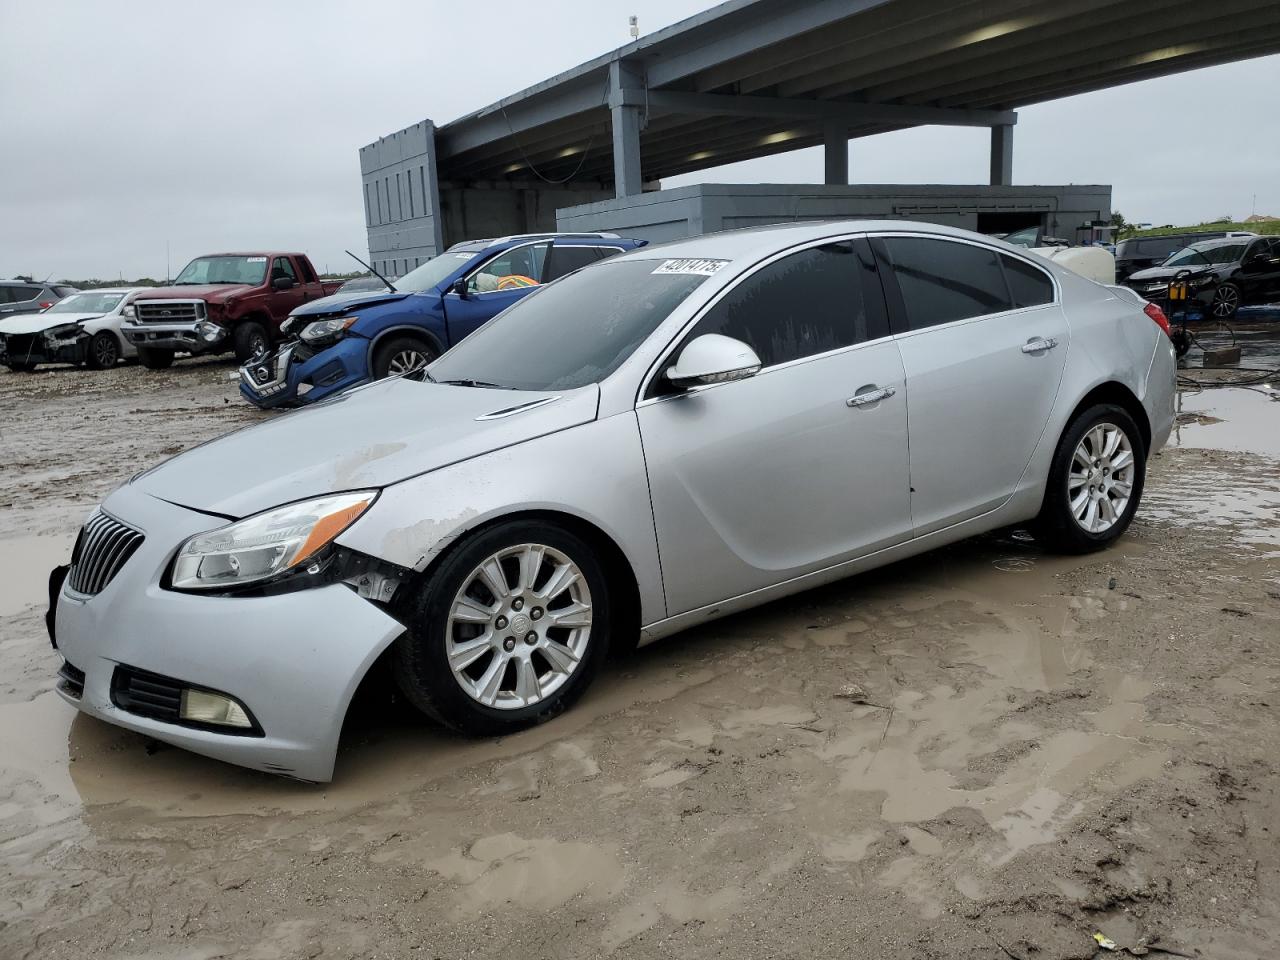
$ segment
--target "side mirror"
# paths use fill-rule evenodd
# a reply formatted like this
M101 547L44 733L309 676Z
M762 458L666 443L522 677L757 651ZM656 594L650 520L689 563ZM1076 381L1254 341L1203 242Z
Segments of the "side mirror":
M468 295L467 282L466 278L460 278L453 283L450 288L450 292L462 299L466 299Z
M295 282L292 278L286 277L277 277L272 280L272 288L278 291L282 291L291 289L295 286Z
M674 386L683 388L727 382L748 378L756 374L761 368L761 361L751 347L741 341L718 334L705 334L696 338L683 348L675 365L667 369L665 377Z

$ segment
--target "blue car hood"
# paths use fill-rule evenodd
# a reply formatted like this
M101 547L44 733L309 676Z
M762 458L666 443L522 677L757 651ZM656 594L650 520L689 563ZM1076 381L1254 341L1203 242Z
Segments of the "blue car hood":
M461 461L595 420L600 388L592 385L556 394L411 382L399 378L384 380L199 445L134 478L130 483L149 495L196 510L239 518L281 504L340 491L381 487Z
M405 292L374 291L332 295L312 301L294 310L291 315L296 316L324 316L342 312L355 307L375 305L403 300L412 294Z

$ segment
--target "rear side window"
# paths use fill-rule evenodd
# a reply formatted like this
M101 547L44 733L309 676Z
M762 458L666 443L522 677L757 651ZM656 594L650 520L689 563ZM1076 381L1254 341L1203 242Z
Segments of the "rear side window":
M37 286L15 286L8 288L9 294L9 302L15 302L20 303L37 299L43 292L44 288Z
M1012 304L997 253L990 248L947 240L918 237L885 237L882 242L887 251L902 297L909 329L915 330L1010 309Z
M1054 296L1053 283L1045 272L1024 261L1002 254L1001 259L1014 305L1020 308L1052 303Z
M613 253L617 251L595 247L554 245L549 253L543 282L550 282Z
M751 346L766 367L837 349L881 335L884 323L883 300L878 288L867 285L872 295L864 296L865 267L850 242L838 242L797 252L760 269L737 285L702 318L684 342L712 332L740 340ZM868 274L875 284L875 273Z

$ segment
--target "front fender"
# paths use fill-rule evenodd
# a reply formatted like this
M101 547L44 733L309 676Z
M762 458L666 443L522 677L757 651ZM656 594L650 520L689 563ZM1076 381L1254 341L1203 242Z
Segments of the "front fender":
M338 538L338 544L420 572L467 533L494 520L534 511L558 512L590 523L612 539L629 563L638 585L643 625L665 618L666 612L639 427L633 410L476 457L394 484L383 491L374 507Z

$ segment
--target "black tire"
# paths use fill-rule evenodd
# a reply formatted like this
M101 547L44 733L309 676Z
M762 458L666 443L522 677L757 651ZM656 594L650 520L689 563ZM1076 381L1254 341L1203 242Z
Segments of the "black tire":
M137 350L139 362L148 369L156 370L165 369L171 366L174 361L175 351L171 348L166 348L138 346Z
M265 326L257 321L248 320L237 324L232 331L232 336L235 356L238 363L243 364L268 353L271 346L271 338Z
M117 365L122 353L119 341L111 332L103 330L93 335L88 346L86 364L91 370L100 370L111 369Z
M398 614L409 629L395 643L392 662L397 684L413 705L445 726L469 736L497 736L547 721L564 711L582 695L607 658L612 629L609 587L600 559L586 542L563 528L538 520L513 520L487 528L455 546L425 580L401 588L405 596L397 601ZM465 689L449 664L449 650L465 624L450 628L450 614L456 597L471 581L481 563L504 550L531 544L551 548L578 567L589 591L590 625L578 662L556 689L537 702L501 708L484 704ZM492 632L500 645L511 639L518 658L521 653L540 670L552 664L536 649L526 651L519 636L501 637L503 630L517 632L534 623L519 624L519 615L508 609L511 618L500 631L491 629L501 618L475 630ZM501 654L493 646L469 668L481 676ZM549 561L535 581L544 589L556 563ZM535 618L536 595L528 594L530 606L522 608L529 617ZM550 615L542 614L544 634L562 628L550 627ZM504 667L499 678L505 688L510 675ZM514 583L520 566L517 559L515 573L503 573ZM557 605L553 596L547 606L548 613Z
M434 361L438 356L438 352L424 340L406 335L391 336L379 345L374 355L372 367L373 379L383 379L390 376L406 376L411 379L422 379L421 371L406 374L402 368L414 355L421 359L422 368Z
M1131 415L1122 407L1112 404L1099 404L1085 410L1075 418L1063 433L1053 457L1046 492L1040 513L1032 525L1032 532L1046 549L1060 553L1079 554L1105 549L1126 531L1140 503L1145 481L1147 451L1142 434ZM1070 490L1071 472L1077 449L1086 435L1102 424L1120 429L1133 454L1133 470L1128 500L1109 527L1096 533L1086 529L1072 511Z
M1232 282L1224 282L1215 289L1213 298L1206 310L1206 319L1219 320L1229 320L1236 315L1242 300L1242 294L1240 288Z

